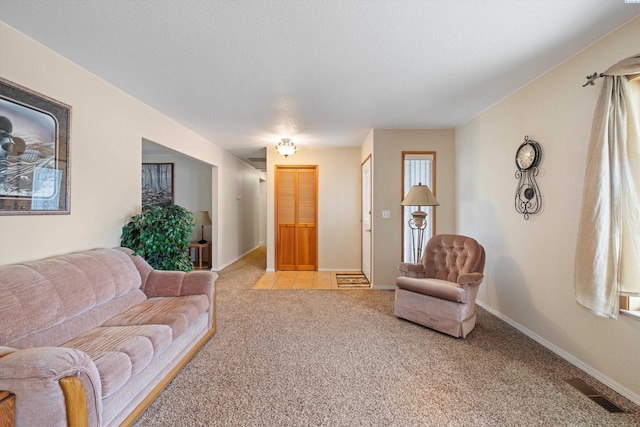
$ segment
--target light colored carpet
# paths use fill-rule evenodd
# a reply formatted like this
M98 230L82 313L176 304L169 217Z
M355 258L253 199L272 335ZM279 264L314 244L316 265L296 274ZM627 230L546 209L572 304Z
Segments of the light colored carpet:
M265 256L263 247L220 272L218 287L218 331L137 422L138 426L634 426L640 425L639 408L486 311L478 307L478 323L466 340L456 339L397 318L392 313L394 292L371 290L326 291L318 290L251 290L252 285L264 274ZM628 412L624 414L610 414L566 383L567 378L581 378Z

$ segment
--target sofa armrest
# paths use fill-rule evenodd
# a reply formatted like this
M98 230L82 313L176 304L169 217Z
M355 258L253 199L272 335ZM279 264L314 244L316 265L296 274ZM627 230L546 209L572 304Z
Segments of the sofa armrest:
M195 270L187 273L179 271L173 271L153 270L149 275L143 291L149 298L154 297L187 296L185 295L206 295L209 300L209 327L215 329L216 319L215 307L216 303L215 298L215 283L218 277L217 273L206 270Z
M218 276L215 272L200 270L195 270L187 273L180 271L173 271L153 270L148 277L146 285L143 290L147 297L163 297L193 295L207 295L212 300L214 291L215 283Z
M424 278L426 274L424 265L421 263L400 263L399 268L402 276L417 278Z
M215 292L215 283L218 277L217 273L209 271L191 271L185 275L182 286L181 295L194 295L203 294L208 295L212 300L212 296Z
M484 277L482 273L475 272L471 273L463 273L458 276L458 284L461 286L470 286L479 285L482 281Z
M101 426L102 403L101 398L101 383L98 371L94 363L86 353L75 349L60 347L37 347L13 351L0 358L0 389L8 391L16 395L16 425L29 425L67 426L68 422L80 417L90 426ZM69 378L77 384L74 391L84 393L85 407L76 407L64 398L69 395L60 384ZM75 413L68 413L66 408L74 408Z

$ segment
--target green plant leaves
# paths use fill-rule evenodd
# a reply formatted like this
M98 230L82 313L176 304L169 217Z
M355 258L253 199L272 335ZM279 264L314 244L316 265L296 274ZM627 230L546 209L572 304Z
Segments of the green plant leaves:
M194 226L192 213L185 208L177 205L172 205L165 207L149 205L143 207L142 212L132 217L131 221L122 228L121 246L132 249L136 255L142 256L153 268L161 270L172 270L189 271L193 269L188 249L190 244L190 237Z

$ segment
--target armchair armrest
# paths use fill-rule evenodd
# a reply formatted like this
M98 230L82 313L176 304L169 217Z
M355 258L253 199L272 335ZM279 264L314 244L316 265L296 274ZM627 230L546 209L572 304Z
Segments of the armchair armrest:
M16 394L16 425L34 425L67 426L69 421L83 419L91 426L97 426L101 424L102 403L101 398L101 382L98 371L94 363L86 353L75 349L60 347L38 347L14 351L0 358L0 389ZM62 384L70 378L76 384L73 393L81 394L76 402L69 402L70 395L68 385L64 391ZM84 405L76 405L77 401L84 401ZM66 408L73 409L74 413L68 412Z
M463 273L458 276L458 284L461 286L472 286L479 285L482 281L484 276L482 273L475 272L471 273Z
M425 266L421 263L400 263L399 268L402 276L418 278L424 278L426 273L425 272Z

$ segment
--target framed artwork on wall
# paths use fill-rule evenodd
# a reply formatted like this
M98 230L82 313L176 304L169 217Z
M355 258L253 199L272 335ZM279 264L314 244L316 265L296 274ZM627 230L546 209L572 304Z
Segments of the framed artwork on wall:
M71 107L4 79L0 78L0 215L51 214L70 214L69 145Z
M142 206L151 205L156 205L164 207L174 204L174 184L173 179L174 163L142 163Z

